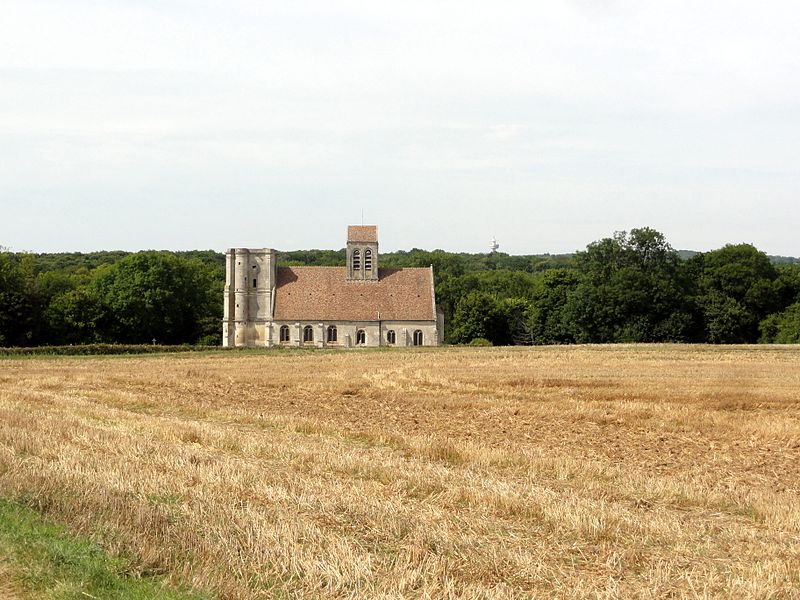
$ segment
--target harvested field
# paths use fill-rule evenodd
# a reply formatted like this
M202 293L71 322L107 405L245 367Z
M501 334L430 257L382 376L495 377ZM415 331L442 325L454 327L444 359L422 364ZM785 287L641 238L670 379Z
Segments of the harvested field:
M2 553L0 553L0 597L4 600L17 600L18 598L17 591L11 580L12 578L11 572L5 563L6 559Z
M172 580L224 598L293 597L388 598L683 597L800 598L800 347L591 346L587 347L425 349L392 351L225 353L135 357L21 359L0 361L0 496L23 500L111 550L137 557L143 572L165 574Z

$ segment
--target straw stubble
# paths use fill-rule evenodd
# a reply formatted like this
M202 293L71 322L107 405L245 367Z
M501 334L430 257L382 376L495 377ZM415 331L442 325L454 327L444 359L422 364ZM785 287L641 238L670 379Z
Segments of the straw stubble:
M325 352L2 361L0 373L0 493L28 502L113 551L137 557L143 572L164 573L174 582L197 587L226 598L289 597L457 598L590 597L795 597L800 582L800 349L783 347L608 346L519 349L480 348L385 352Z

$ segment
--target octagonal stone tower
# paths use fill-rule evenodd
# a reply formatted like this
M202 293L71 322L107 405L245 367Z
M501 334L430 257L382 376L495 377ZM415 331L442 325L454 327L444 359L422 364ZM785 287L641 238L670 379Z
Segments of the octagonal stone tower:
M259 345L266 345L266 337L271 329L266 325L271 321L276 279L276 254L274 249L257 249L236 248L226 251L226 278L224 290L223 347L243 347Z

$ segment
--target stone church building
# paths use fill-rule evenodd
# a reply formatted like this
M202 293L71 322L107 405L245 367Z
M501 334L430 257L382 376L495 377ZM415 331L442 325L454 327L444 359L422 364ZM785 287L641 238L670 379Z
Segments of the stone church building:
M229 249L226 254L226 277L224 294L223 347L285 346L334 347L381 346L428 346L440 344L443 336L443 313L436 308L432 268L379 268L377 226L348 226L345 267L277 267L276 251L272 249Z

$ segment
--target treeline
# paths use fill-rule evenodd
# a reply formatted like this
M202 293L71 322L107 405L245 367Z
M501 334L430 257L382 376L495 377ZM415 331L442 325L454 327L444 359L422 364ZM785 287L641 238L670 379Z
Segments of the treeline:
M224 276L224 259L212 252L184 253L156 252L34 255L0 253L0 346L28 346L108 343L121 344L183 344L219 345L221 341L222 295Z
M530 272L511 271L504 269L449 275L447 269L440 270L437 296L452 313L447 339L457 344L486 340L494 344L616 343L621 342L800 343L800 263L774 264L767 255L749 244L728 245L720 249L681 258L660 233L647 227L617 234L590 244L585 251L576 253L566 265Z
M434 266L437 301L445 313L447 342L503 345L631 342L800 343L800 262L782 257L775 261L749 244L730 245L707 253L675 252L661 233L647 227L619 233L591 244L584 251L571 255L514 256L501 253L470 254L415 250L380 254L381 266ZM218 345L221 341L222 295L224 280L224 255L213 251L152 252L100 252L88 254L16 254L0 251L0 346L24 346L110 343L131 344L188 344ZM344 265L344 249L279 252L279 265Z

